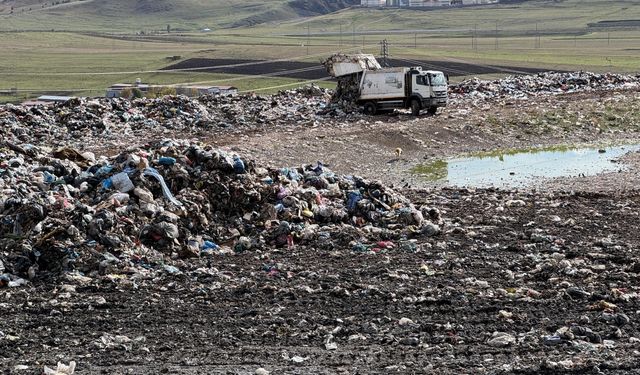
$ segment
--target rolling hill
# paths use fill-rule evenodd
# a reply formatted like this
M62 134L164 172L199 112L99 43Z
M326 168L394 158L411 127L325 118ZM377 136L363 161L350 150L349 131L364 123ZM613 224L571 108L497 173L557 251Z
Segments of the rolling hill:
M326 14L354 5L358 0L233 0L225 1L203 0L14 0L0 0L0 30L44 30L103 31L122 32L164 30L168 24L175 30L184 30L191 31L206 28L214 29L240 27Z

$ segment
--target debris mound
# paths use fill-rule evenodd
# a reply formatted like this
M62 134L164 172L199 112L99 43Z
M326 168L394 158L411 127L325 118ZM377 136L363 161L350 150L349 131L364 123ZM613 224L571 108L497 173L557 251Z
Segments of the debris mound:
M331 249L335 246L351 247L360 252L397 246L392 241L411 248L411 236L427 229L431 234L435 225L425 220L422 211L414 207L409 200L388 187L353 176L338 176L321 163L297 168L264 168L231 152L185 141L166 140L140 148L127 149L115 157L97 157L68 148L54 150L7 142L0 150L0 260L3 285L21 286L25 278L40 279L74 272L84 276L135 268L155 269L159 267L166 272L176 272L171 261L250 251L264 251L278 248Z
M132 136L153 132L160 133L169 131L180 132L202 130L224 133L237 133L255 130L270 126L306 126L321 117L345 116L344 112L335 111L326 108L332 92L312 84L298 89L282 91L274 95L264 96L252 94L233 96L211 95L195 99L182 96L166 96L154 99L145 98L132 100L122 98L108 99L75 99L59 104L28 107L9 104L0 107L0 136L12 142L37 144L44 140L58 144L91 142L98 138L118 140L127 135Z
M503 98L522 99L544 95L563 94L568 93L594 91L608 91L618 89L635 89L640 88L640 75L627 75L608 73L602 74L580 71L582 72L546 72L530 75L511 76L501 79L490 81L473 78L450 86L450 93L453 98L464 99L464 98L485 99Z
M338 82L330 101L332 108L341 113L351 113L359 110L357 103L358 98L361 73L366 70L380 70L382 67L373 55L363 54L345 55L347 54L337 53L322 61L322 63L330 76L335 77Z

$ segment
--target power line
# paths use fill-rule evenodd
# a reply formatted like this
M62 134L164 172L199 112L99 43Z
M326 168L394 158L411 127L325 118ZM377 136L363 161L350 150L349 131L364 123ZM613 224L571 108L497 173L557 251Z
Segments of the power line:
M243 75L243 76L225 79L220 79L203 81L193 82L188 82L173 84L170 86L187 85L192 85L213 83L224 82L228 82L241 80L251 78L260 78L277 76L301 72L317 70L323 68L322 64L317 66L314 66L305 68L295 69L258 75ZM355 50L359 49L359 47L347 49L350 50ZM375 46L372 44L365 47L363 44L363 48ZM327 77L327 79L331 79L333 77ZM327 52L330 53L336 53L335 52ZM321 55L327 55L325 53Z
M385 38L384 40L380 42L381 48L380 56L381 55L383 59L383 66L387 67L389 66L388 62L389 52L389 46L388 42Z
M267 78L272 77L283 76L288 74L308 72L310 71L319 70L323 68L323 66L319 65L318 66L296 69L287 70L283 71L268 73L256 75L243 75L231 78L227 78L212 80L192 82L189 82L170 84L165 85L167 86L194 85L211 83L228 82L240 81L245 79L256 78Z
M162 70L132 71L106 72L69 72L61 73L57 72L53 73L33 72L17 72L13 73L9 72L0 72L0 75L21 76L66 76L75 75L79 76L90 75L117 75L140 74L163 73L190 72L195 71L227 68L251 66L280 62L294 61L306 59L312 57L317 57L326 56L328 52L318 53L318 54L303 56L299 56L288 58L254 61L242 63L221 65L216 65L201 67L189 68L167 69ZM348 50L354 50L358 48L351 48Z
M408 59L404 58L394 57L395 59L413 64L418 64L425 67L449 72L454 73L465 75L467 75L473 72L451 68L443 67L427 63L423 61Z
M311 80L301 82L297 82L293 83L274 86L256 89L249 90L245 90L239 91L242 93L252 92L256 92L270 90L280 88L293 86L298 85L306 85L306 84L318 82L330 80L333 77L326 77L326 78Z
M493 69L500 72L516 74L522 74L527 75L531 72L522 71L514 69L507 68L475 62L472 62L458 58L442 57L443 60L471 65Z
M308 56L309 55L310 37L310 26L311 25L307 24L307 43L306 47L307 51L306 50Z
M495 28L495 48L497 51L499 46L498 35L498 20L496 20L495 23L496 27Z
M203 81L166 84L159 85L170 87L204 84L239 81L249 79L277 77L289 74L307 72L322 69L322 64L309 67L301 68L257 75L251 75L247 74L230 78L224 78L220 79ZM79 89L57 88L50 88L46 89L21 89L17 91L23 92L36 93L40 92L45 93L55 91L78 92L82 92L103 91L99 89ZM325 77L320 79L305 81L298 81L283 85L266 88L255 89L250 91L260 91L280 87L292 86L314 82L330 80L333 77ZM224 65L229 67L253 65L257 65L271 62L294 61L297 59L302 59L305 57L301 56L288 59L280 59L238 64ZM335 53L335 51L331 52L320 53L313 56L325 56L328 54ZM369 45L363 45L362 48L370 48L377 44L371 44ZM354 47L346 50L356 50L361 47ZM55 73L58 75L73 74L71 73ZM0 91L9 91L5 90L0 89ZM26 75L28 73L21 73ZM85 73L79 73L84 75Z

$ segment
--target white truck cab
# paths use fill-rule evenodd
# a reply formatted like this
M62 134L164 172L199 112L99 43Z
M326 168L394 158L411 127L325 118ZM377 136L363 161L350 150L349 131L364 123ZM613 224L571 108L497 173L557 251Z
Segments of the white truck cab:
M438 107L446 106L447 100L447 80L444 74L439 71L423 71L419 68L411 68L411 77L412 91L410 97L415 97L419 99L421 105L420 109L427 108L431 114L432 111L434 114ZM412 112L416 112L412 106Z
M413 114L418 116L422 109L427 109L428 113L435 114L438 108L447 105L447 80L443 73L438 71L423 71L420 67L391 68L375 70L363 70L360 85L360 95L358 100L364 107L366 113L374 114L381 110L387 110L397 108L411 108Z

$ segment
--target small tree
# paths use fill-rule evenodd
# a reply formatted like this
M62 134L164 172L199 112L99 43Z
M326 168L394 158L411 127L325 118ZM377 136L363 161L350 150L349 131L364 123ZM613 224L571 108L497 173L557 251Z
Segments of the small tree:
M152 87L147 94L148 99L149 98L159 98L168 95L176 95L176 89L172 87Z
M125 88L127 89L123 89L120 96L124 98L131 99L143 98L144 94L140 89L136 88Z
M137 88L133 88L132 91L132 97L135 99L143 98L144 97L144 93L139 89Z

